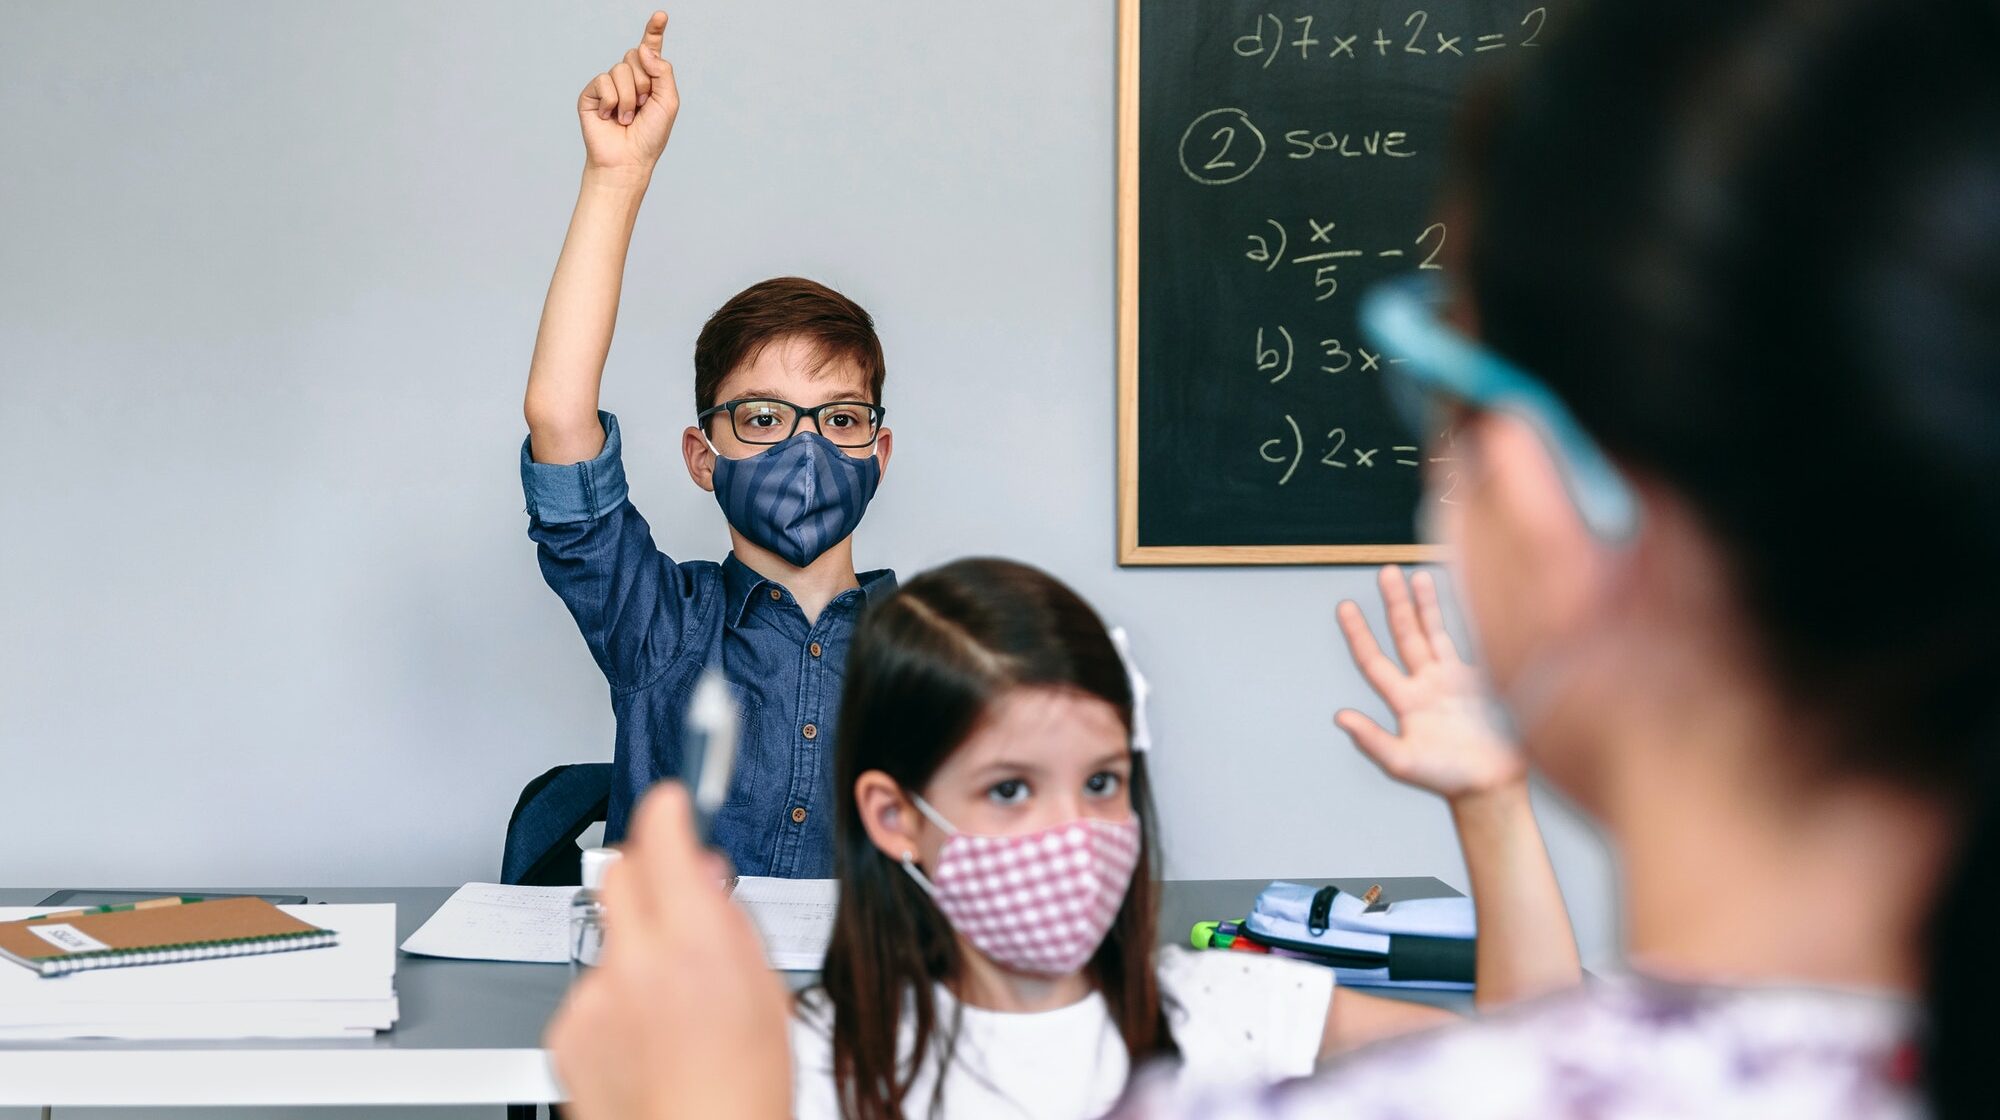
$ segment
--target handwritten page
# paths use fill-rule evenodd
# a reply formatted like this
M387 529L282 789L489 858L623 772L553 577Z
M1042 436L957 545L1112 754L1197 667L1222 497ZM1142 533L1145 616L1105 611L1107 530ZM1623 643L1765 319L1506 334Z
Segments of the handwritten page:
M812 971L821 969L832 933L838 895L837 879L788 879L745 876L739 880L732 898L746 910L763 938L767 959L773 969L784 971Z
M434 957L538 963L568 963L568 939L569 908L579 887L512 886L487 883L468 883L455 892L401 947L405 952Z

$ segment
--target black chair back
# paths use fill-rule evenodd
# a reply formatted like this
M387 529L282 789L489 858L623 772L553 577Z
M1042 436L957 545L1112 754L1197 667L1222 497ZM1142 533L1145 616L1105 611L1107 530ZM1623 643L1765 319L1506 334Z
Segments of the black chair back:
M508 823L503 856L501 882L514 885L577 885L581 882L578 836L593 823L606 819L613 768L608 762L556 766L536 778L523 789Z

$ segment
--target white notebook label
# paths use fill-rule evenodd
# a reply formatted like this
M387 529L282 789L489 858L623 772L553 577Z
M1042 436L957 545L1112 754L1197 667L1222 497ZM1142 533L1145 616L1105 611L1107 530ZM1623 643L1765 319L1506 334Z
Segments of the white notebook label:
M45 925L32 925L25 928L62 951L72 953L108 950L109 946L65 923L53 923Z

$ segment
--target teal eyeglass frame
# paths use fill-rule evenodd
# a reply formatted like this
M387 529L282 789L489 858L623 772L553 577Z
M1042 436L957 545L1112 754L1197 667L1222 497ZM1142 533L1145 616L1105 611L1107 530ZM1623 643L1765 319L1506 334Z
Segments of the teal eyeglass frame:
M1549 387L1503 357L1463 336L1438 315L1447 300L1444 286L1435 278L1418 274L1379 283L1365 293L1357 310L1361 330L1378 346L1401 361L1386 365L1385 386L1392 396L1439 393L1481 409L1507 412L1528 421L1548 445L1570 498L1588 528L1601 539L1614 543L1629 541L1637 532L1641 508L1635 490Z

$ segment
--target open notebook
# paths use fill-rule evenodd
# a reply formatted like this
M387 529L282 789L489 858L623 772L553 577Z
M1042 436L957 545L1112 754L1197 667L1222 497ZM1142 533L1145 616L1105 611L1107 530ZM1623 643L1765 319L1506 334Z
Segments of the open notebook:
M453 894L402 946L404 952L437 957L549 963L566 963L570 956L567 942L569 910L576 887L534 887L469 882ZM745 876L737 880L732 897L748 914L762 938L770 966L777 970L808 971L820 969L830 939L838 895L838 882L831 879L782 879Z
M772 968L781 971L816 971L822 967L830 941L838 902L838 881L833 879L794 879L745 876L739 879L733 893L734 900L747 911L764 942L767 959Z
M225 958L332 946L336 932L309 924L258 898L232 898L209 901L162 900L153 904L65 912L27 920L0 923L0 956L48 977L95 969Z

